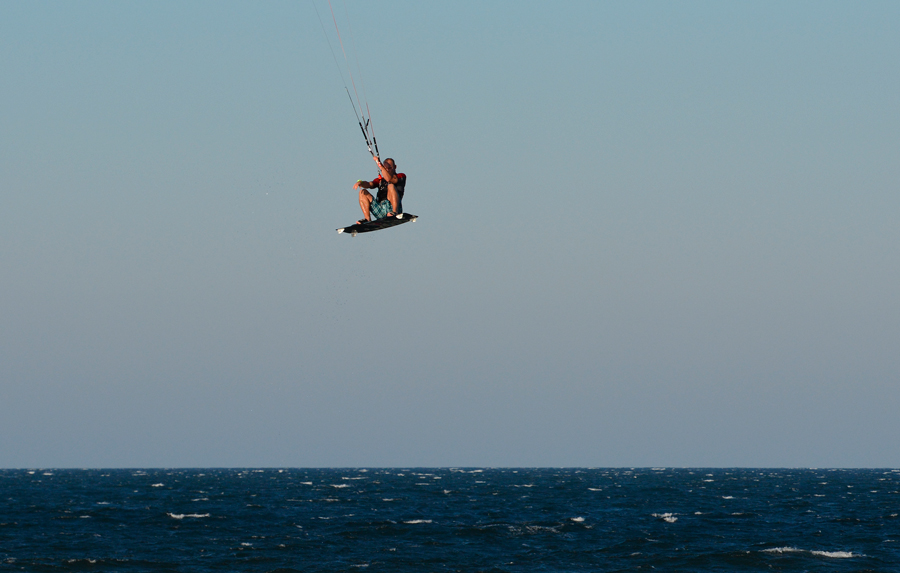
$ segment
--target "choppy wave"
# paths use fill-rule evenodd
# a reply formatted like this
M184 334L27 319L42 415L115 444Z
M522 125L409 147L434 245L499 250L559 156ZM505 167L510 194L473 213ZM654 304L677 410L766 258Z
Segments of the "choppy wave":
M662 520L668 523L674 523L679 519L672 513L665 513L661 514L653 513L652 516Z
M209 513L203 514L181 514L167 513L168 516L174 519L181 520L185 518L194 518L196 519L209 517L210 515Z
M793 553L806 554L836 559L844 559L861 557L865 557L865 555L846 551L831 551L809 550L792 547L779 547L762 550L764 553L787 554Z

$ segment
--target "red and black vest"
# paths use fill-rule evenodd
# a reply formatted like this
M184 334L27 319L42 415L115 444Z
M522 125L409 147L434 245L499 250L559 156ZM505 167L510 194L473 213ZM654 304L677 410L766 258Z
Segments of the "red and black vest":
M381 201L387 200L388 186L388 182L380 176L373 181L378 187L378 191L375 199L380 202ZM405 173L397 173L398 179L397 183L394 184L398 194L398 198L402 201L405 189L406 177Z

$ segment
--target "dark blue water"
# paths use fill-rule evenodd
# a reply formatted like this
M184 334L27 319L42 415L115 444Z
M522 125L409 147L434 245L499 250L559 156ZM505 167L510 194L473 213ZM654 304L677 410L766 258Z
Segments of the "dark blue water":
M900 571L900 472L893 470L484 469L208 470L0 470L0 571L295 571L414 572L439 571L492 572L647 571Z

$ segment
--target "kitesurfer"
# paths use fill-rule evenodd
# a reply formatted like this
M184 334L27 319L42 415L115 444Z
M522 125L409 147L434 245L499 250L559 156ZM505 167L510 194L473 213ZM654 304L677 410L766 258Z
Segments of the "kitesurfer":
M374 159L381 173L379 177L371 181L358 180L353 189L359 189L359 203L365 218L359 220L358 224L402 214L402 199L404 194L406 179L406 174L396 172L396 162L391 158L387 158L383 163L378 156L374 155ZM366 189L374 189L378 189L377 195L373 198L372 194Z

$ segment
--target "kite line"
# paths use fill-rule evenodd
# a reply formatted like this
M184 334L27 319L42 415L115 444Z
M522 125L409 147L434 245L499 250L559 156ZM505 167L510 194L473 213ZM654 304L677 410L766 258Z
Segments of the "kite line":
M314 0L312 2L336 66L338 70L358 123L364 138L369 153L374 157L380 156L375 136L374 125L366 96L366 92L358 59L355 48L355 41L350 23L349 12L344 5L351 37L353 52L363 92L363 99L359 97L351 67L334 12L331 0L328 3L341 50L345 60L349 77L356 96L355 102L345 81L342 69L339 63Z

